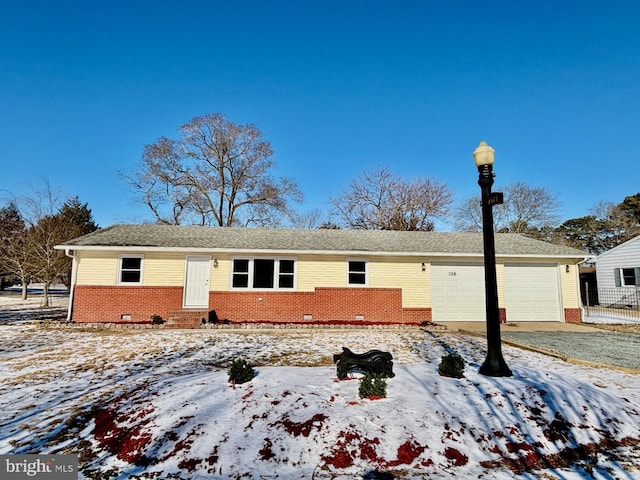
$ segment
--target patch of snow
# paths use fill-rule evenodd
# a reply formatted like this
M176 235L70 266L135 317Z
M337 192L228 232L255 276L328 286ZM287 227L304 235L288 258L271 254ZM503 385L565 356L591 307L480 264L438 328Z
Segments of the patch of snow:
M596 313L591 313L583 315L583 323L590 324L636 324L640 323L640 318L632 318L628 316L619 315L617 316L613 314L607 315Z
M640 474L640 376L571 364L539 354L504 346L504 356L515 376L508 378L485 377L477 373L487 347L483 339L459 334L426 332L420 329L396 331L377 330L248 332L212 330L114 330L47 328L31 322L0 326L0 409L4 414L0 424L0 453L79 453L82 478L240 478L343 479L397 478L539 478L545 475L571 480L585 478L637 478ZM379 400L359 399L357 378L339 381L331 357L344 345L359 353L375 348L393 353L395 377L387 380L387 397ZM227 369L233 357L243 357L254 363L257 375L250 382L234 386L228 382ZM450 349L466 360L465 378L453 379L438 375L438 363Z

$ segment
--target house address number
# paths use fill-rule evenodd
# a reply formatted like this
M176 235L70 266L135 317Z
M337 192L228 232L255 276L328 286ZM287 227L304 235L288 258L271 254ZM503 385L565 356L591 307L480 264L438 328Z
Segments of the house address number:
M450 271L449 274L449 276L455 276L458 274L454 271Z

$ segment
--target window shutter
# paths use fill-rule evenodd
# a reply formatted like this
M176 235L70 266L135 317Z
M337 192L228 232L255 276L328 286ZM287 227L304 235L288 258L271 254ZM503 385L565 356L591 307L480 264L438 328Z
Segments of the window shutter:
M621 273L621 269L619 268L615 268L614 270L615 282L615 286L617 287L621 287L622 285Z
M636 286L640 286L640 267L636 267L634 270L635 276L635 284Z

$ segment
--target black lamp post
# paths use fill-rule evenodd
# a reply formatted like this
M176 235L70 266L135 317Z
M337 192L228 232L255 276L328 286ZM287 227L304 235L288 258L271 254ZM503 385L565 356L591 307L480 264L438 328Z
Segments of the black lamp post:
M482 141L473 153L475 162L479 172L478 184L481 186L482 200L483 239L484 255L485 279L486 323L487 349L487 356L479 371L483 375L498 377L512 376L512 372L507 365L502 355L498 298L496 270L494 230L492 207L503 203L503 194L498 192L492 193L491 188L494 182L493 164L494 160L494 149Z

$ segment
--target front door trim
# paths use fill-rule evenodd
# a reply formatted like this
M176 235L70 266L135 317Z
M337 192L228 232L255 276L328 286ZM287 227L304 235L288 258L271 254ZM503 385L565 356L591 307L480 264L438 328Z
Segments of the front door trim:
M211 256L191 255L186 257L185 262L185 269L183 303L183 308L208 308L209 304L209 287L211 271Z

